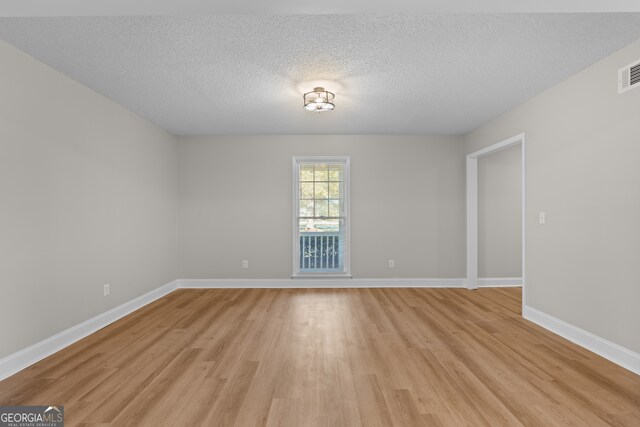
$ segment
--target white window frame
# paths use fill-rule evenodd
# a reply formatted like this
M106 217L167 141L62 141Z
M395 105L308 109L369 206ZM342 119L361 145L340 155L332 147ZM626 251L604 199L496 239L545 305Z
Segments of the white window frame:
M292 278L329 278L333 277L340 278L351 277L350 246L350 156L293 156L292 161L292 175L293 179L292 192L292 196L293 252L293 270ZM344 201L343 210L345 231L344 229L343 257L344 272L339 273L329 272L318 273L308 272L301 272L299 264L300 238L299 223L298 223L300 199L299 177L300 165L305 164L319 164L317 163L335 164L339 164L343 165L343 175L344 189L343 193Z

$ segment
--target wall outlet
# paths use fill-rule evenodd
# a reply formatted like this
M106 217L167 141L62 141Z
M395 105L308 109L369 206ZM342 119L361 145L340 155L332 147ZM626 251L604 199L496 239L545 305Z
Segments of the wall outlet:
M104 284L103 290L104 294L104 296L106 296L110 295L110 284Z
M388 262L388 267L391 268L395 268L395 260L391 259Z
M539 224L543 224L542 225L546 224L546 213L544 212L539 212Z
M248 261L249 260L243 260L242 263L242 267L243 269L247 269L249 268Z

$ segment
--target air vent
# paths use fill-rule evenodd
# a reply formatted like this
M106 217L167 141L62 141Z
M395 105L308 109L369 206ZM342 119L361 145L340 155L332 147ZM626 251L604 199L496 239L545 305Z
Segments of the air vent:
M630 68L630 85L634 85L638 83L640 83L640 64L637 65Z
M619 70L618 75L618 92L622 93L632 89L640 87L640 60L639 60Z

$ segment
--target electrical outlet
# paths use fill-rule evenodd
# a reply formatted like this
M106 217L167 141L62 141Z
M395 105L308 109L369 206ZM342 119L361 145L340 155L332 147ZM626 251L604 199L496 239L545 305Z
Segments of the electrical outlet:
M388 262L388 267L391 268L395 268L395 260L391 259Z
M104 292L104 296L106 296L110 295L110 284L104 284L103 290Z
M543 224L542 225L546 224L546 213L544 212L539 212L539 224Z
M243 269L247 269L249 268L248 261L249 260L243 260L242 263L242 267Z

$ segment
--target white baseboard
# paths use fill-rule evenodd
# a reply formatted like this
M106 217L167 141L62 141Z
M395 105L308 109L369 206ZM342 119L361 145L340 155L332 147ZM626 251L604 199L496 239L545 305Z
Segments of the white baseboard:
M523 317L528 320L578 345L587 349L636 374L640 375L640 354L581 329L573 325L542 312L529 306L525 306L523 312Z
M348 278L340 279L334 278L330 279L316 278L297 278L293 279L178 279L178 288L298 288L407 288L411 287L418 288L465 288L466 280L462 278L449 278L439 279L431 278L419 279L395 278L383 279L379 278L371 279L354 279Z
M6 357L0 360L0 381L18 372L118 320L123 317L172 292L178 288L380 288L391 287L442 288L464 288L466 280L460 278L434 279L312 279L199 279L177 280L160 287L121 305Z
M4 379L87 336L179 288L395 288L464 288L466 280L461 278L435 279L431 278L421 279L312 279L180 279L160 287L121 305L0 360L0 380ZM529 306L524 306L523 317L558 335L563 337L635 373L640 375L640 354L625 348ZM514 286L514 281L518 278L499 278L497 279L479 279L479 287L500 286Z
M522 277L509 277L507 278L477 278L478 287L522 287Z
M157 288L145 294L57 334L6 357L0 360L0 381L18 372L93 333L150 303L174 291L178 285L176 280L172 282Z

